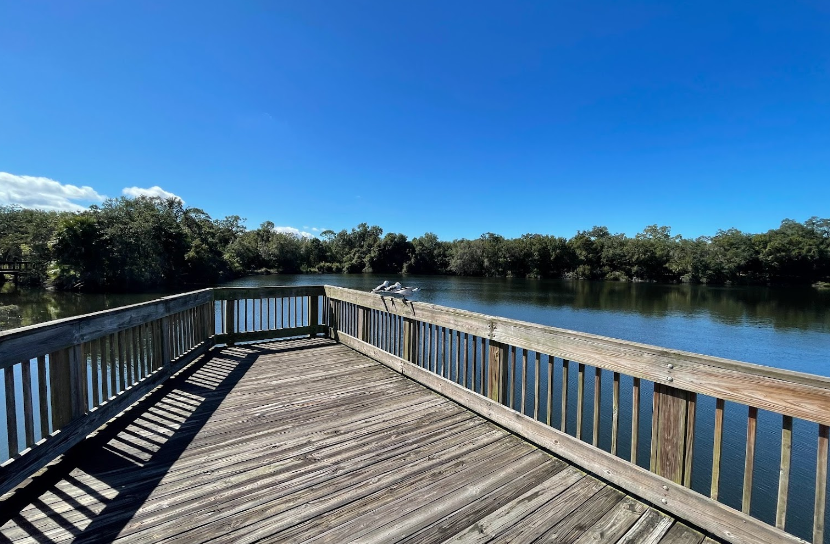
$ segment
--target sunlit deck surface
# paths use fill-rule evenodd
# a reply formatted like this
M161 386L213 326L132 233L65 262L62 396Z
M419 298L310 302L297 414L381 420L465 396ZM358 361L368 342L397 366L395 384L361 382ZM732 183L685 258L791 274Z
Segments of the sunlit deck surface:
M46 542L83 541L197 542L206 541L245 542L268 540L283 542L440 542L455 539L466 542L597 542L700 543L705 536L517 437L439 395L340 344L324 339L305 339L224 348L192 365L34 478L28 486L0 503L1 540Z

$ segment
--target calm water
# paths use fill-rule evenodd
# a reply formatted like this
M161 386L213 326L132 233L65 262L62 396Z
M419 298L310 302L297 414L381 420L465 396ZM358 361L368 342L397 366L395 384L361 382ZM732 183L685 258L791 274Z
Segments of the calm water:
M422 292L416 295L418 300L559 327L734 359L830 376L830 290L820 291L813 288L712 287L685 285L666 285L576 281L407 276L403 283L422 286ZM165 293L107 295L68 293L19 288L7 283L0 290L0 329L13 328L154 299ZM394 281L400 278L372 275L288 275L247 277L230 282L232 286L328 284L364 290L370 289L385 279Z
M492 279L422 276L395 277L370 275L283 275L242 278L227 284L233 286L331 284L367 291L385 279L423 288L414 299L500 316L738 360L830 376L830 291L819 291L812 288L737 288L550 280ZM153 299L163 293L135 295L84 295L15 288L7 284L0 293L0 307L16 306L11 309L0 308L0 329L21 326ZM788 530L808 539L811 531L813 490L815 485L815 425L796 421ZM780 440L780 416L761 412L752 514L774 522ZM724 438L724 467L739 467L722 473L721 497L728 505L739 508L746 427L746 408L727 403ZM707 494L711 473L711 455L713 399L699 399L693 488ZM630 399L623 395L620 456L627 457L626 417L630 418ZM650 434L650 417L642 418L640 464L649 462L646 437ZM651 401L645 386L641 404L649 411ZM594 390L590 373L586 382L586 392ZM610 374L603 384L603 391L610 391ZM605 418L602 427L610 430L610 421ZM545 364L541 383L547 383ZM610 401L610 394L603 396L603 405Z

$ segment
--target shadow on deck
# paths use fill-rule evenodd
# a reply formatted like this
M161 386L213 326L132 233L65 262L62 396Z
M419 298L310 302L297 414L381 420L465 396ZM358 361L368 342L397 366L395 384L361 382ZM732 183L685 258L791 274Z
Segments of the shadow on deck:
M305 339L223 348L197 361L0 502L0 540L48 542L87 541L199 542L204 541L250 542L264 540L287 542L436 542L456 539L465 542L600 542L701 543L705 536L592 476L586 474L439 395L340 344L324 339Z

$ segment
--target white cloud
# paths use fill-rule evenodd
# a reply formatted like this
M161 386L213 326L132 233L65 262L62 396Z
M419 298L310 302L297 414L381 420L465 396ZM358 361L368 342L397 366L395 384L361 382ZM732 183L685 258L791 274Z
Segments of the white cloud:
M50 178L30 176L20 176L5 172L0 172L0 205L18 205L24 208L31 208L52 211L79 211L87 208L75 202L88 203L95 203L103 201L106 197L88 186L79 187L71 184L63 184Z
M299 237L309 238L313 238L315 235L306 231L302 231L294 227L286 226L275 226L273 230L279 233L290 234Z
M165 190L158 186L154 186L149 188L129 187L123 189L122 192L125 196L134 197L144 196L151 197L159 197L163 199L175 198L184 202L182 198L175 194Z

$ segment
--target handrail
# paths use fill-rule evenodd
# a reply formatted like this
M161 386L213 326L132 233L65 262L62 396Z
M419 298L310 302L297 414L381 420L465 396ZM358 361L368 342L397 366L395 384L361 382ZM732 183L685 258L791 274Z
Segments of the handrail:
M90 433L135 402L168 377L206 351L213 343L213 290L206 289L124 307L7 331L0 332L0 367L3 371L8 458L0 457L0 495L11 490L33 473L82 440Z
M418 302L408 302L326 285L332 334L340 341L387 364L473 409L477 405L481 413L581 466L731 542L795 542L801 540L783 531L787 521L811 515L813 542L823 543L830 415L830 378L631 342ZM779 478L774 522L751 517L757 441L759 408L781 416ZM804 444L793 446L793 421L818 423L813 512L788 509L788 502L799 495L788 491L794 453L802 458L810 454ZM745 406L746 437L740 452L726 451L735 435L724 437L725 401ZM743 474L739 511L720 503L721 475ZM692 470L698 457L712 458L712 471L704 494L692 490ZM711 416L714 424L710 451L696 432L702 416ZM623 387L630 389L631 411L623 415ZM724 464L743 452L740 467ZM713 408L699 407L712 400ZM628 456L620 458L627 446Z

